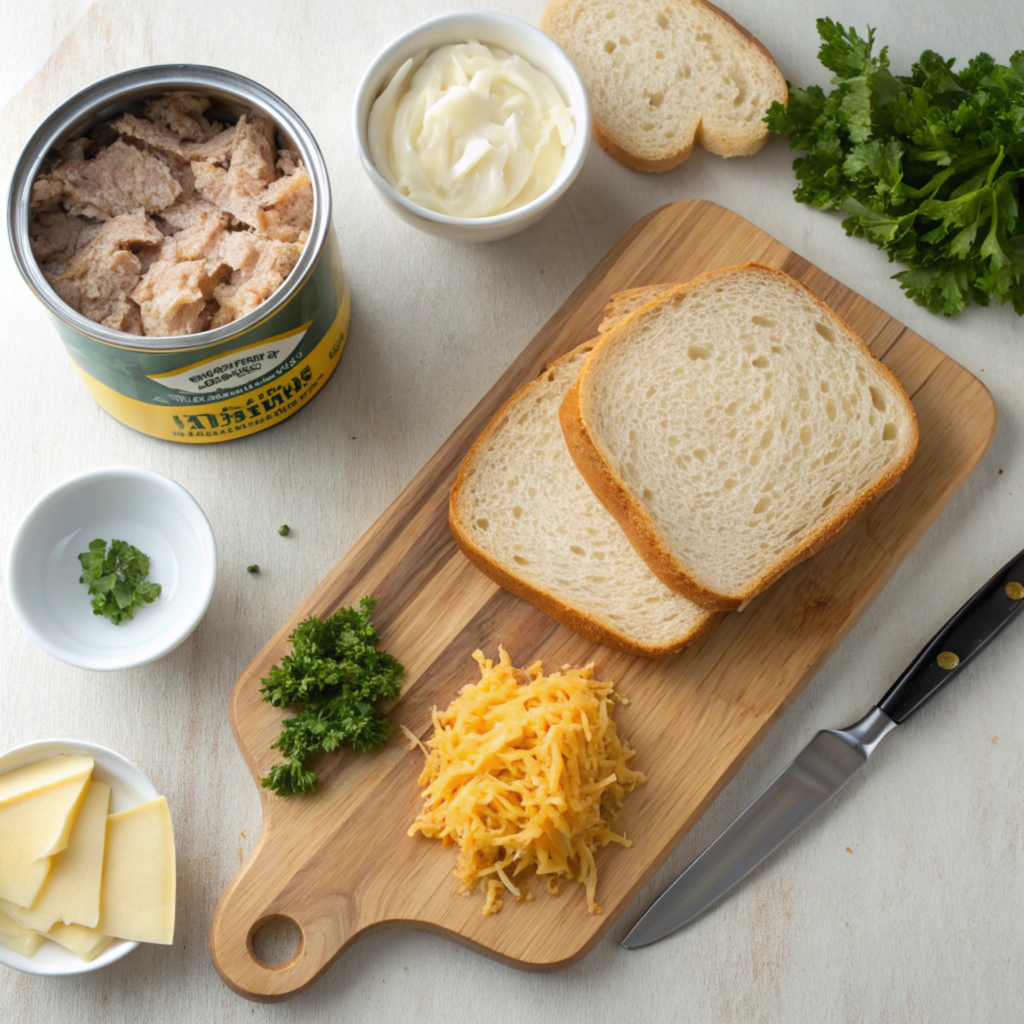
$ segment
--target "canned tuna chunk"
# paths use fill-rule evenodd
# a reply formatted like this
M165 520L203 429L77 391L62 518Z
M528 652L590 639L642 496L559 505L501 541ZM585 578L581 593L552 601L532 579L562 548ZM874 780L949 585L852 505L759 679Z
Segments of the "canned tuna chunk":
M101 81L68 100L42 124L27 145L16 168L9 197L8 220L12 249L21 273L51 315L88 392L112 417L151 436L187 443L210 443L254 433L283 421L317 394L337 366L347 338L350 302L331 221L330 190L322 155L304 123L279 98L250 80L220 69L174 65L139 69Z

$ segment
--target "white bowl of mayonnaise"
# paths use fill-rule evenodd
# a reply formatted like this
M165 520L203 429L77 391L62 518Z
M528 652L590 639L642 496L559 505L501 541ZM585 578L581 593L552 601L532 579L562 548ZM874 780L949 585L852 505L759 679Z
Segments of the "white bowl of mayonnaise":
M365 170L389 208L410 225L436 236L456 241L491 241L526 229L545 215L571 185L586 159L593 125L587 89L566 53L539 29L512 17L490 12L462 12L434 18L401 35L379 54L364 75L355 97L353 122L356 144Z

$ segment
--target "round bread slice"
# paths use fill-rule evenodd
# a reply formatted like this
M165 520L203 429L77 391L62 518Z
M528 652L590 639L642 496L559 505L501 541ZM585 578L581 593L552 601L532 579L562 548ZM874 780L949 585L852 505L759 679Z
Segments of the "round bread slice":
M695 141L711 152L726 157L751 155L763 146L769 133L762 119L773 101L788 102L786 81L768 50L738 23L705 0L552 0L542 13L541 28L565 49L586 83L594 108L594 138L613 158L638 171L663 172L688 159Z
M781 271L752 264L713 271L670 290L663 298L637 310L599 339L562 404L560 417L568 448L580 471L653 572L671 589L708 608L736 609L834 537L865 506L897 481L914 457L919 433L912 405L896 378L870 353L862 339L810 290Z
M579 474L565 446L558 418L560 404L575 379L594 342L588 342L548 367L542 376L524 387L502 407L466 457L451 492L449 517L453 536L468 558L501 586L533 604L558 621L586 637L631 654L660 658L677 652L714 629L721 616L701 608L666 587L651 572Z

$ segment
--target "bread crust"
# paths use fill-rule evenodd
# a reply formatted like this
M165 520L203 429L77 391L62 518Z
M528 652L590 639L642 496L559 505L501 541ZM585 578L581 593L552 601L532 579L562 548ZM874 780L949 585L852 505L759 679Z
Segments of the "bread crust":
M676 153L659 160L647 160L621 147L604 128L595 113L593 120L593 137L601 149L618 162L636 171L644 173L661 173L672 169L688 159L692 152L696 138L690 140L690 144Z
M689 634L670 644L644 644L603 624L576 605L560 600L494 560L478 546L463 525L460 497L476 454L501 426L510 409L538 385L552 368L580 353L588 351L596 342L589 340L547 366L538 378L523 387L503 404L471 448L462 463L450 493L449 510L449 524L454 539L467 558L479 569L501 587L535 606L555 620L588 639L632 655L654 658L664 658L679 652L712 632L720 622L721 616L708 614Z
M702 120L697 123L693 137L676 152L656 160L647 159L625 147L604 127L595 111L593 118L593 138L608 155L625 166L643 173L661 173L672 169L688 159L695 144L724 158L753 155L765 145L770 133L765 127L764 132L752 132L748 143L722 144L714 133L707 134ZM748 30L729 15L707 0L689 0L730 25L757 47L776 73L782 104L788 106L788 86L779 66L766 46ZM543 31L555 38L551 30L551 23L556 11L563 10L582 0L551 0L541 15L540 26Z
M604 316L599 325L598 330L599 334L607 333L633 311L662 297L676 285L670 284L655 284L657 285L642 286L614 293L604 308ZM640 300L638 304L623 311L623 307L631 307L636 299Z
M569 451L581 474L652 571L669 588L708 609L738 610L792 568L827 545L845 526L898 481L914 459L919 438L918 420L906 392L891 371L872 355L863 339L811 290L780 270L753 263L708 271L634 311L596 341L573 386L568 390L558 413ZM679 562L664 543L644 505L638 501L614 470L588 425L581 388L598 352L620 339L624 327L659 304L685 294L710 277L740 270L753 270L779 276L803 290L828 317L842 325L865 355L870 357L906 405L914 435L901 458L866 489L861 491L743 588L733 593L723 593L707 585Z

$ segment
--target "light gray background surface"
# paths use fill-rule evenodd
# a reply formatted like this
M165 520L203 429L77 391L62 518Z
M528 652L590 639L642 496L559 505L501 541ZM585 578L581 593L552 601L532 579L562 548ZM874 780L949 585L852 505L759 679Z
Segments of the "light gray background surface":
M546 222L513 239L479 248L440 242L400 224L377 199L354 153L348 114L358 78L373 56L397 33L436 13L482 4L417 0L176 0L175 4L118 0L0 0L3 180L31 130L58 102L99 77L134 66L178 60L221 65L260 80L304 116L325 152L334 192L335 222L353 298L351 340L338 373L309 408L283 425L244 441L197 448L153 441L111 421L85 394L50 323L0 245L0 302L4 331L0 402L4 442L0 545L5 549L23 509L43 490L84 469L112 464L142 465L167 474L191 490L210 517L220 548L220 575L210 611L191 640L161 663L103 676L65 667L34 647L0 599L0 749L43 737L78 737L111 746L138 764L167 796L174 816L180 870L177 938L173 948L146 947L106 971L74 979L36 979L0 969L0 1019L6 1022L269 1021L629 1021L958 1022L1019 1020L1024 974L1021 911L1024 906L1024 630L1019 626L884 747L850 788L714 912L683 934L640 953L626 953L617 941L663 887L820 728L860 717L953 609L1023 544L1024 324L1007 309L973 309L948 322L905 300L882 253L844 235L838 219L794 203L791 155L777 138L754 158L727 162L699 151L672 173L644 177L616 164L595 146L578 181ZM273 631L389 503L616 239L645 212L688 196L712 199L737 211L897 317L976 373L995 395L1000 428L985 460L851 635L605 940L580 965L548 977L518 972L433 936L393 930L360 940L310 992L285 1005L257 1007L232 994L215 974L204 945L213 906L260 833L258 794L229 733L225 701L235 678ZM1024 40L1024 15L1017 0L853 0L729 1L728 12L762 39L794 83L826 82L816 58L815 16L876 25L901 71L926 47L965 59L985 48L1004 61ZM536 24L544 2L489 2ZM294 528L287 541L275 534L282 521Z

